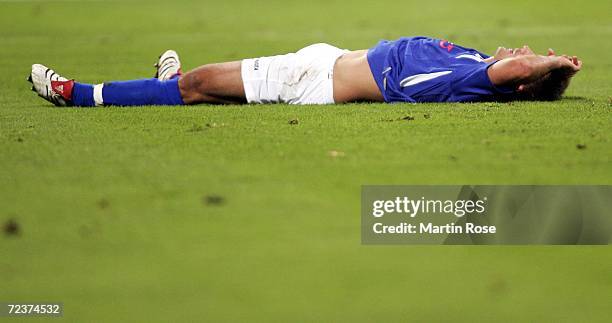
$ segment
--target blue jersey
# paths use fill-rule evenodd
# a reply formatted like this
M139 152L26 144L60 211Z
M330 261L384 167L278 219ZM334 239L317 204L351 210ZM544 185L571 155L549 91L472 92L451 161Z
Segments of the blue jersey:
M487 70L494 62L488 63L484 61L489 56L476 50L459 46L443 40L421 37L401 38L395 41L381 41L368 51L368 60L372 74L386 102L462 102L491 101L502 95L512 93L513 89L495 86L488 77Z

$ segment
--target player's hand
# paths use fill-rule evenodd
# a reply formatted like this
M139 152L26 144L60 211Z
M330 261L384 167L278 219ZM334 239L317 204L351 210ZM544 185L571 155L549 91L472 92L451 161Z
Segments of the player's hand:
M582 66L582 61L579 60L577 56L562 55L562 57L566 60L570 62L571 62L579 71Z
M575 74L582 69L582 61L577 58L579 57L575 56L561 55L562 56L557 56L555 57L558 61L560 65L559 69L568 74L569 78Z
M496 59L494 60L502 60L506 58L513 57L513 51L514 50L503 47L499 46L501 47L498 47L493 57Z
M519 48L515 50L515 54L516 53L520 55L535 55L535 53L529 46L525 45L521 48Z
M582 65L582 61L579 60L577 56L571 56L567 55L563 54L565 55L561 55L558 57L562 57L568 61L570 61L572 64L580 69ZM552 57L556 56L556 54L554 50L550 48L548 50L547 56Z
M511 56L516 57L514 56L531 55L535 55L535 53L526 45L523 46L523 47L511 49Z

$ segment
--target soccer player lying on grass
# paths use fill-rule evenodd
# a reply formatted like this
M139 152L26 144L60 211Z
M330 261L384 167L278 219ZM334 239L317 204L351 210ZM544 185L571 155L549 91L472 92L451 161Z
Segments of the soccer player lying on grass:
M325 44L314 44L291 54L204 65L182 75L178 54L170 49L160 56L155 78L90 85L69 80L40 64L33 65L29 81L33 83L32 89L42 97L58 106L116 106L213 104L260 103L327 104L364 101L371 102L455 102L530 100L558 100L568 85L571 77L581 69L582 63L576 56L557 56L551 49L546 56L537 55L528 47L509 49L501 47L491 57L476 50L459 46L443 40L421 37L413 37L381 42L369 50L347 51Z

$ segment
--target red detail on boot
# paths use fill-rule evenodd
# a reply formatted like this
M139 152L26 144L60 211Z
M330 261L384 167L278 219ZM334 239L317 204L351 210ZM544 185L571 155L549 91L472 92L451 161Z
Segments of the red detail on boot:
M51 87L53 91L61 95L65 100L70 101L72 100L72 93L74 84L74 80L69 80L67 81L51 81Z

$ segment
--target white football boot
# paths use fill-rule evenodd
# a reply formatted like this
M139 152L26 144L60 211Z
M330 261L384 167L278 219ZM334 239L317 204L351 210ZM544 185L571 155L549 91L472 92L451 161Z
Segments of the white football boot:
M181 69L181 65L178 54L173 50L168 50L159 56L158 62L154 65L157 69L155 76L157 78L161 81L165 81L173 78L178 75L179 76L182 74Z
M41 97L57 106L71 106L72 104L71 97L74 84L74 80L69 80L61 76L51 69L41 64L33 64L31 70L31 74L27 79L32 85L31 90L37 93Z

